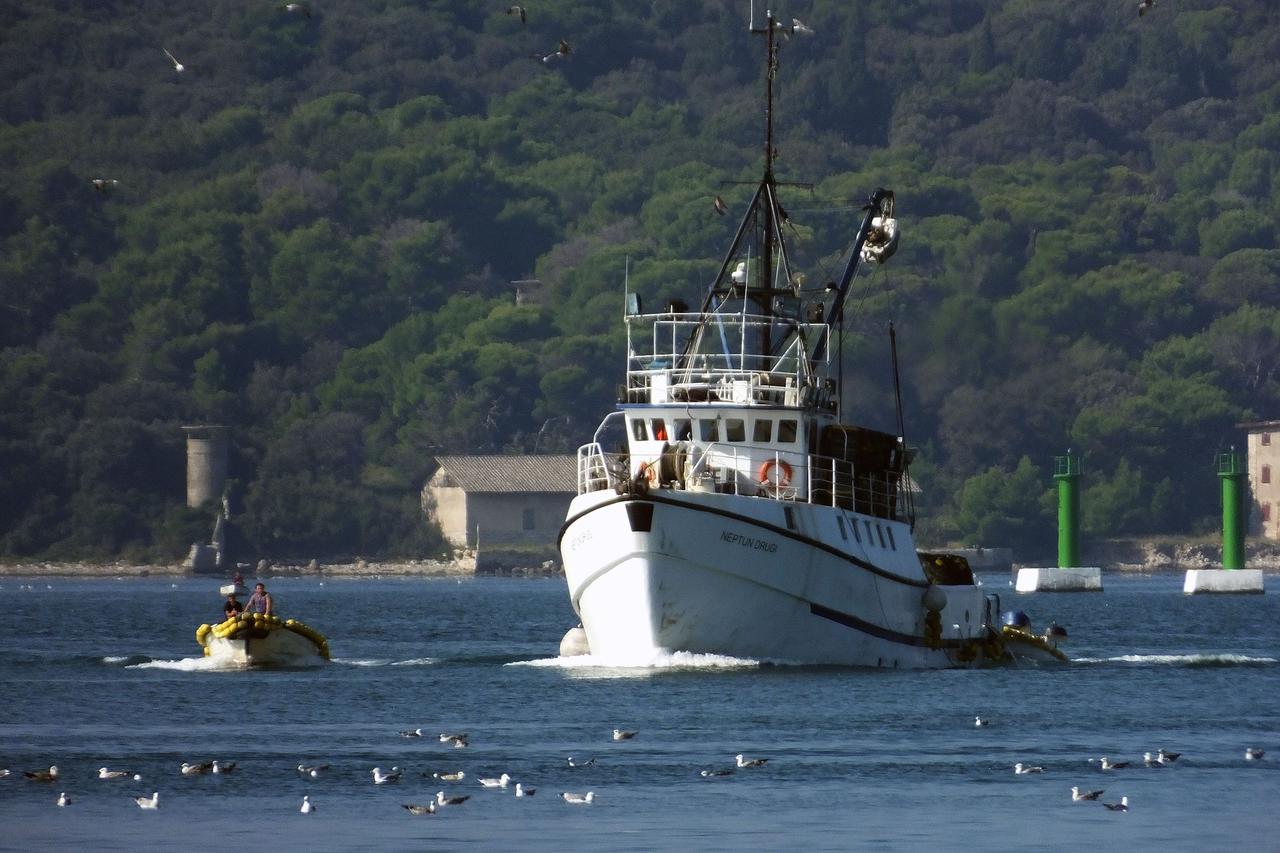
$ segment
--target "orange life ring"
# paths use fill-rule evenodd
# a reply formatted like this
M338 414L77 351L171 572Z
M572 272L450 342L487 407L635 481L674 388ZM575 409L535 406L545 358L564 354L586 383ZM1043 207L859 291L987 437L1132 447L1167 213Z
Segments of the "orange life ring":
M758 472L758 481L763 485L777 487L784 487L789 485L793 473L790 464L784 460L770 459L762 464ZM776 482L771 477L775 467L779 469L780 475Z

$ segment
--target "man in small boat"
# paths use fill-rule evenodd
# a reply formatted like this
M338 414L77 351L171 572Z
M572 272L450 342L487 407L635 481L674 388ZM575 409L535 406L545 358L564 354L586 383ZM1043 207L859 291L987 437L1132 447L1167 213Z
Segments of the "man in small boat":
M236 594L233 590L227 597L224 607L224 619L228 619L236 617L244 610L244 605L237 600Z
M273 615L273 603L270 594L266 592L264 584L260 582L255 585L255 590L253 594L246 603L245 610L251 613L260 613L266 615Z

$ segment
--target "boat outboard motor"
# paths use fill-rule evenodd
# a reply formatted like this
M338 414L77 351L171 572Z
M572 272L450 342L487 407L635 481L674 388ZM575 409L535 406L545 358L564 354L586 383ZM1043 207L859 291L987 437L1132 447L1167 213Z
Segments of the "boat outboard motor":
M1024 611L1019 610L1015 611L1006 611L1003 615L1002 621L1004 625L1025 630L1029 629L1031 625L1031 621Z

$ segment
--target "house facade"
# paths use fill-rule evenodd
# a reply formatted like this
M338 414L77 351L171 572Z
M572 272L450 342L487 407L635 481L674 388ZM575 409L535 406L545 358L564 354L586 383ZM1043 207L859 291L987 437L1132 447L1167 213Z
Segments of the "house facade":
M437 456L439 468L423 488L422 505L429 519L437 523L447 541L455 548L473 549L496 546L546 546L554 544L576 490L576 456L570 455L513 456L509 455Z
M1247 455L1250 509L1247 533L1272 540L1280 540L1280 419L1240 424L1247 432Z

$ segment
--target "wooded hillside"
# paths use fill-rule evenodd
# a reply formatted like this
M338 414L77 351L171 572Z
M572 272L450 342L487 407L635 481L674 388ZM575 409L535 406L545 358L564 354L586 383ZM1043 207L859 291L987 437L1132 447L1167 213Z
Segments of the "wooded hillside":
M436 452L572 451L611 407L622 368L622 276L652 304L669 295L693 300L714 273L736 221L711 211L717 193L737 212L761 168L763 46L746 32L747 2L542 2L528 4L525 23L502 3L317 0L294 12L274 3L53 2L0 5L0 435L0 555L177 557L208 530L208 515L184 509L184 422L232 425L235 476L249 545L260 555L425 553L439 544L422 526L417 494ZM1084 453L1083 515L1090 536L1211 530L1218 506L1212 453L1243 441L1238 420L1280 417L1280 186L1280 15L1263 0L1162 2L1140 18L1134 1L908 0L886 4L799 0L775 11L815 30L784 43L778 80L780 177L815 186L786 190L796 252L817 282L838 266L866 195L878 185L894 189L905 234L897 257L855 292L848 309L857 334L845 344L846 411L858 421L893 429L886 323L897 323L924 541L1050 547L1052 457L1070 447ZM538 297L516 306L512 281L537 278Z

